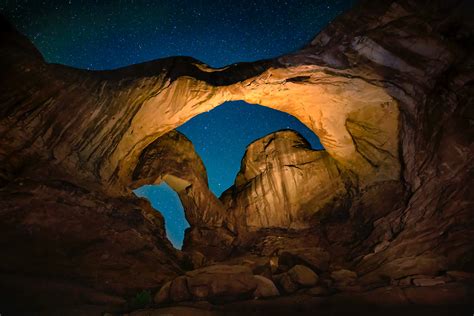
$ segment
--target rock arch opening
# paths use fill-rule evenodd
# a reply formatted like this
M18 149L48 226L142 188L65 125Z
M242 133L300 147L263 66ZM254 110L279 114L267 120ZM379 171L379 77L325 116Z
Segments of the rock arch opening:
M185 229L190 226L185 217L183 207L175 190L170 187L166 182L155 185L146 185L139 188L134 191L137 196L145 198L149 200L154 209L158 210L162 214L165 219L165 227L168 238L176 248L181 248L183 242Z
M239 170L241 162L247 147L256 140L276 131L286 129L294 130L301 134L310 144L312 149L319 150L324 149L318 137L307 127L295 117L287 113L256 104L250 104L243 101L226 102L210 111L198 115L177 128L176 130L184 134L193 144L196 151L206 167L209 183L209 187L216 196L220 196L222 192L232 185Z
M184 231L189 226L188 221L194 226L203 221L207 224L215 217L222 218L219 214L226 208L218 198L222 195L227 196L238 180L236 176L240 173L245 153L253 144L278 131L284 132L295 131L295 135L301 135L301 145L306 146L310 151L323 149L318 137L306 126L290 114L255 104L249 104L243 101L226 102L210 111L198 115L177 128L177 132L171 132L160 138L154 149L146 150L137 169L141 175L160 175L155 179L144 181L145 185L136 185L135 194L148 199L154 208L160 211L164 217L168 236L175 247L182 248ZM169 159L158 166L155 158L160 157L162 161L165 155ZM207 209L210 214L204 215L208 220L203 218L202 209ZM201 214L193 217L192 212ZM222 223L214 223L216 227ZM181 203L185 204L184 211Z

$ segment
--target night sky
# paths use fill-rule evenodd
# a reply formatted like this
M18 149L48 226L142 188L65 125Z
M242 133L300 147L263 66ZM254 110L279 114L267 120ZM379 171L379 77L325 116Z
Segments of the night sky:
M351 7L356 0L299 0L221 1L217 0L107 1L12 1L0 0L0 11L11 20L16 27L33 41L48 62L64 64L80 68L95 69L110 69L159 58L180 55L192 56L214 67L218 67L237 62L272 58L298 49L307 43L334 18ZM206 166L211 190L218 195L233 183L246 146L254 140L279 129L290 128L298 131L307 138L315 149L322 148L315 135L295 118L287 114L259 106L249 105L243 102L229 102L207 113L201 114L177 129L191 140ZM175 246L180 247L183 239L183 231L186 226L181 205L173 191L163 185L144 187L137 191L137 195L146 196L165 216L168 235Z

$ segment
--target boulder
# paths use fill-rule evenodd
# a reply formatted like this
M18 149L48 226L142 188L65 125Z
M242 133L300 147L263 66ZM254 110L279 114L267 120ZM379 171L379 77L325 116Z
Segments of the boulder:
M288 274L294 283L301 285L299 286L306 287L313 286L318 282L319 278L317 274L315 272L308 268L302 265L296 265L288 271Z
M282 289L287 293L292 293L299 289L299 285L293 281L291 277L287 274L289 273L283 273L281 277L280 279L279 277L279 284Z
M454 280L459 281L465 281L474 282L474 273L471 273L463 271L457 271L453 270L451 271L447 271L447 276Z
M334 280L331 279L327 277L323 278L322 277L319 281L319 283L323 286L327 288L332 288L334 284Z
M417 279L413 279L413 284L417 286L430 286L441 285L446 283L445 281L441 279L431 278L415 278Z
M260 275L267 278L272 278L272 266L269 264L271 263L267 263L260 265L256 265L253 269L253 274L258 275Z
M214 265L191 271L187 273L189 291L194 299L200 300L219 301L229 301L253 297L252 296L257 286L257 281L253 275L251 269L245 266L229 265Z
M357 274L353 271L345 269L342 269L331 272L330 277L334 280L336 284L341 285L350 285L354 283L357 278Z
M170 288L169 295L171 301L176 302L186 301L190 300L191 296L188 289L188 278L185 276L180 276L178 277L172 281Z
M307 290L305 293L312 296L326 296L331 294L330 290L328 288L321 286L315 286L317 287L313 287Z
M328 267L329 263L330 257L329 253L323 249L318 247L313 247L309 248L300 248L282 251L279 256L278 260L279 264L284 265L291 267L297 264L302 264L309 267L315 271L320 272L326 271Z
M197 251L191 251L187 253L186 252L185 257L186 263L194 269L197 269L202 267L206 264L207 260L206 258L201 252Z
M156 304L160 304L168 302L170 298L170 295L171 281L169 281L165 283L156 294L154 297L154 301Z
M257 275L253 276L257 282L257 286L254 292L254 298L279 296L280 294L273 281L263 276Z
M286 273L280 273L278 274L274 274L272 275L272 279L275 284L280 284L281 281L283 277Z
M395 284L402 287L407 286L409 286L413 284L412 279L412 277L406 277L395 281L394 284Z

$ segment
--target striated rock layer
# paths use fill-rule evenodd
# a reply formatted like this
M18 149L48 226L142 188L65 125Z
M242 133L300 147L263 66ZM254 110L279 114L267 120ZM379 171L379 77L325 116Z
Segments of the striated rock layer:
M474 271L474 252L472 111L474 78L472 4L468 1L365 1L332 23L301 50L273 60L236 64L216 70L190 57L173 57L108 71L88 71L47 63L33 45L2 18L0 25L0 174L2 259L0 265L0 291L23 302L26 291L38 300L30 307L49 305L51 298L48 291L61 293L64 304L122 304L123 298L142 288L154 289L181 273L181 253L171 248L165 237L162 218L151 210L148 204L133 197L130 190L140 185L165 181L178 192L191 226L186 235L184 250L211 260L233 260L239 256L253 255L298 264L305 262L323 275L356 274L359 286L375 287L406 282L407 278L418 275L417 284L434 284L434 277L453 270ZM303 138L290 131L275 132L249 145L234 185L219 200L208 190L205 169L188 140L172 130L193 117L230 100L243 100L281 110L298 118L318 135L326 151L309 151ZM340 285L339 291L352 290Z
M222 194L221 199L226 207L228 216L227 225L235 232L243 229L254 230L265 228L301 229L311 227L311 219L316 213L334 200L346 194L344 183L339 169L335 160L330 157L326 151L317 151L311 150L307 141L294 131L280 131L264 137L249 145L242 161L242 167L235 181L235 185Z
M357 176L364 185L374 181L399 178L398 148L398 114L397 103L383 88L351 75L352 70L338 70L319 65L284 65L278 60L233 65L222 69L212 69L191 58L175 57L131 66L111 71L97 71L93 72L46 64L40 55L17 50L19 45L30 45L10 32L2 37L16 39L3 42L2 60L8 76L1 88L2 113L3 121L1 132L5 139L2 149L3 178L9 179L26 165L32 165L26 158L39 155L64 172L87 183L96 183L110 194L122 194L130 185L135 167L143 150L157 138L193 117L229 100L242 100L267 106L292 114L317 133L326 149L334 159ZM17 82L23 82L22 87L17 87ZM73 108L75 116L69 115ZM19 120L22 124L13 124Z
M171 131L158 139L147 147L142 153L138 164L134 171L133 178L134 182L133 187L139 187L143 184L149 184L160 183L164 181L177 192L184 206L186 218L191 226L220 227L222 224L224 208L222 204L209 189L206 170L200 158L194 150L192 143L183 135L176 131Z

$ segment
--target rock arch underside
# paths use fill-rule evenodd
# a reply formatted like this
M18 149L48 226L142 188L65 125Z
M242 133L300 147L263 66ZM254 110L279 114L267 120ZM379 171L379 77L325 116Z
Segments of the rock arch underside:
M6 21L1 22L0 133L0 223L2 255L0 262L0 292L14 305L28 298L33 308L48 308L61 297L61 307L86 303L120 309L131 295L142 289L158 290L167 280L185 280L192 294L198 272L186 272L204 266L218 274L216 263L235 265L236 273L250 265L254 274L263 274L291 294L288 268L304 265L318 274L323 289L334 292L327 300L349 295L372 304L374 296L388 304L469 304L474 268L474 227L472 197L472 113L474 76L472 6L468 1L399 1L365 1L334 21L301 50L272 60L233 64L216 70L190 57L171 57L108 71L88 71L45 62L35 47ZM197 115L232 100L241 100L286 112L298 118L320 138L325 150L313 151L303 137L291 130L277 131L249 144L233 186L217 197L208 189L206 169L189 140L174 129ZM134 197L132 190L146 184L157 184L165 181L178 193L191 227L186 232L183 251L175 250L166 238L162 216L144 200ZM176 299L168 291L163 301ZM172 281L171 292L182 282Z

